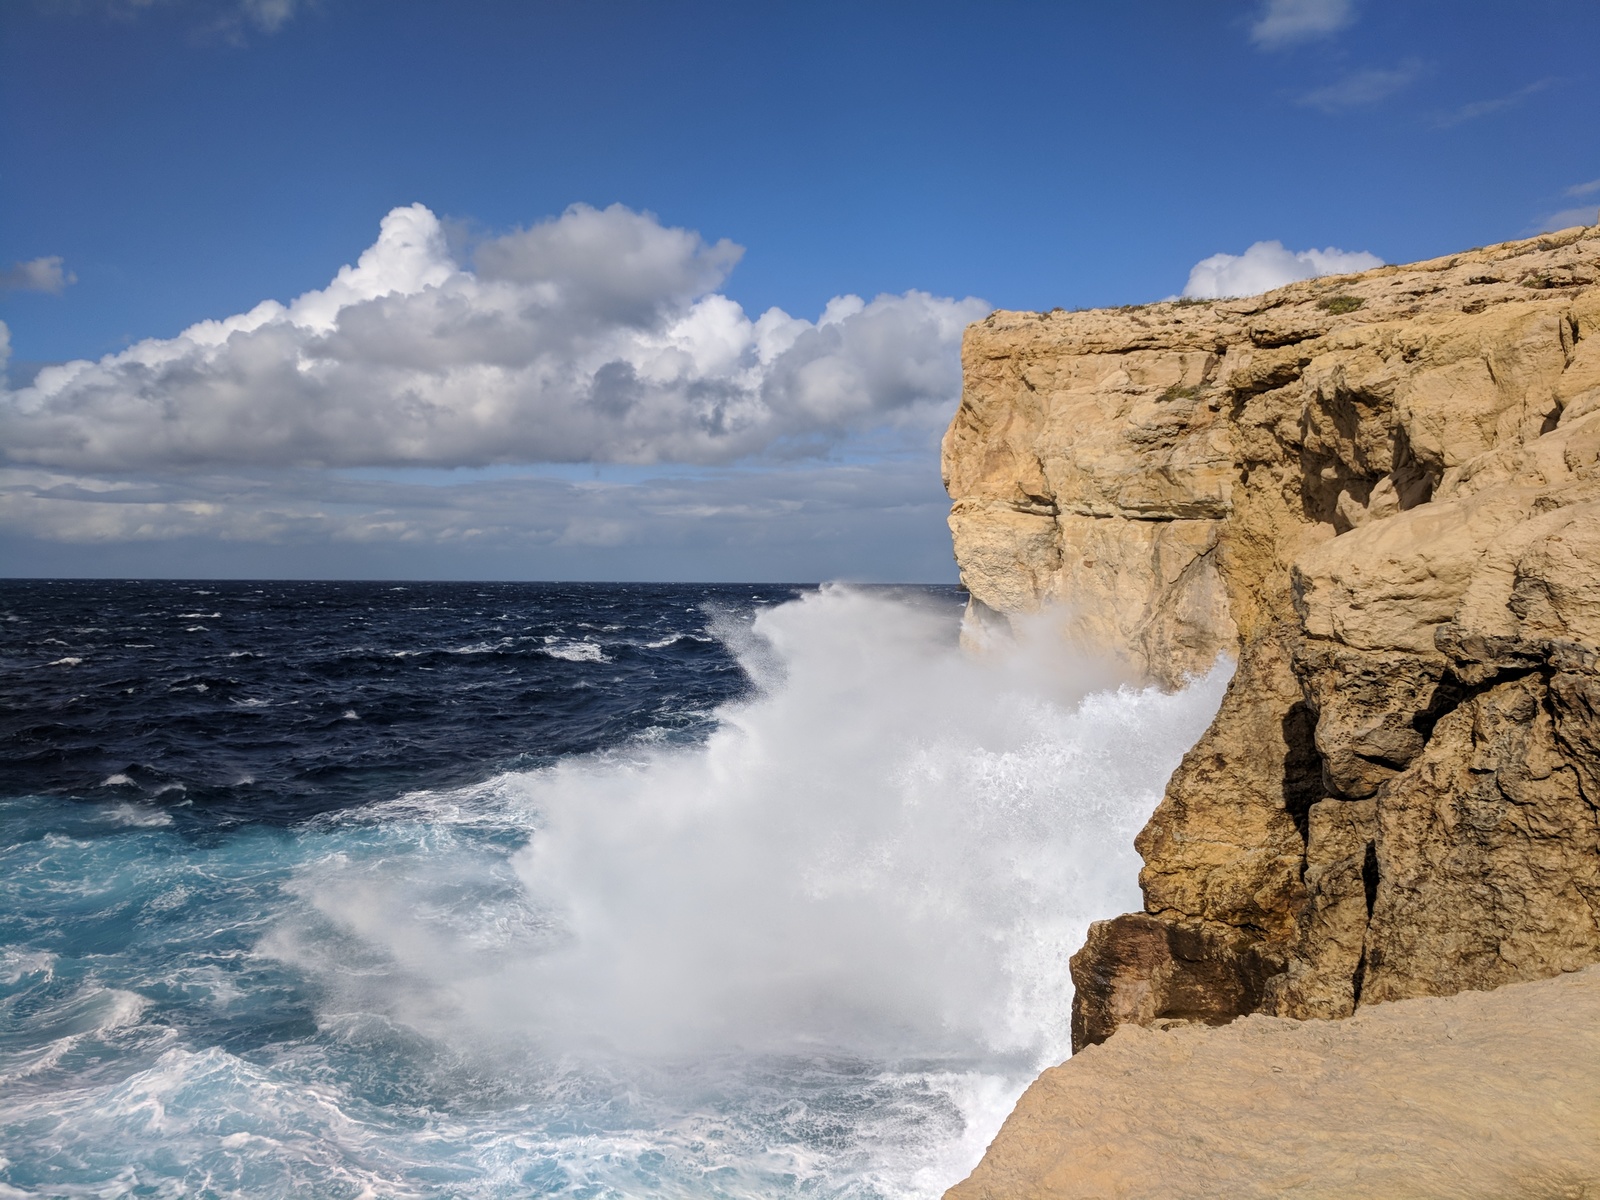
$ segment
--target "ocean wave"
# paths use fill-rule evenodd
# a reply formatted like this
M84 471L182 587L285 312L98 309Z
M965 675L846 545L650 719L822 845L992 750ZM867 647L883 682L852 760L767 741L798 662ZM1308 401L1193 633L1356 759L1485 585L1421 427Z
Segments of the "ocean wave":
M544 653L554 658L572 662L590 662L599 663L612 661L599 644L587 641L570 641L548 635L544 640Z
M296 690L267 691L240 666L241 686L284 703L260 714L181 697L169 702L220 729L280 738L316 772L346 770L342 747L381 733L412 754L425 724L396 730L397 695L412 703L481 704L466 687L504 676L495 706L568 706L580 723L660 677L607 737L531 770L481 769L479 779L394 769L383 797L273 823L212 820L198 770L120 742L107 789L183 774L197 803L171 811L101 791L99 803L1 797L0 911L28 914L21 946L0 953L0 1068L15 1076L0 1092L0 1183L39 1194L804 1197L808 1200L925 1200L969 1170L1038 1065L1064 1055L1071 993L1066 958L1090 920L1138 904L1133 835L1223 691L1225 666L1176 696L1124 686L1057 652L1030 645L974 657L959 650L954 613L834 588L757 614L730 610L713 627L740 664L735 678L724 655L618 653L616 668L559 669L536 656L461 655L426 677L391 657L397 636L371 632L371 675L328 665L352 636L326 629L314 652L260 643L271 662L295 661ZM582 663L617 646L642 647L692 622L656 606L612 643L578 640L570 614L512 640L523 649L582 646ZM416 629L412 646L500 644L482 627ZM207 766L238 789L270 759L238 756ZM179 655L152 695L207 670ZM297 713L317 742L261 729ZM372 680L408 680L409 692L380 691Z

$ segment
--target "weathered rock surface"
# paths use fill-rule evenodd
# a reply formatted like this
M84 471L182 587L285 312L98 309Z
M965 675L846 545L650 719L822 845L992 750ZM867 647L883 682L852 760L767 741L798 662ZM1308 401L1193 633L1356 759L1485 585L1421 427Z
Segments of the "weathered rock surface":
M1146 912L1098 925L1074 961L1076 1046L1102 1041L1122 1024L1178 1019L1222 1023L1244 1013L1341 1018L1370 1003L1540 979L1600 961L1600 227L1578 229L1407 266L1304 282L1247 300L1074 313L997 313L967 331L964 399L943 444L956 554L979 618L1052 610L1071 639L1171 686L1229 652L1238 669L1214 724L1188 755L1139 841Z
M1190 1024L1158 1030L1131 1026L1041 1076L1027 1091L972 1176L946 1193L947 1200L1139 1200L1403 1197L1409 1200L1495 1200L1600 1196L1600 967L1496 991L1373 1005L1346 1021L1293 1021L1254 1015L1218 1030Z

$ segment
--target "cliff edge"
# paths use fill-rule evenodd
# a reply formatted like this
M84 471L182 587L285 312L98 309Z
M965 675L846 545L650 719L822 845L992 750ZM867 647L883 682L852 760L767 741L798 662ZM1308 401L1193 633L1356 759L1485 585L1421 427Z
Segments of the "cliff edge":
M943 443L955 548L976 621L1051 609L1071 639L1170 686L1228 652L1238 667L1215 722L1185 759L1140 839L1144 911L1097 924L1075 959L1074 1047L1104 1042L1118 1027L1178 1020L1220 1024L1244 1014L1343 1018L1374 1003L1543 979L1600 962L1600 228L1577 228L1427 262L1305 282L1249 299L1070 313L995 313L966 332L963 400Z
M1255 1015L1218 1030L1189 1026L1149 1031L1132 1027L1041 1076L1024 1095L976 1172L948 1193L948 1200L1085 1200L1090 1197L1345 1200L1350 1197L1403 1197L1409 1200L1491 1200L1593 1197L1600 1177L1600 1087L1593 1070L1600 1057L1600 967L1491 992L1407 1001L1373 1008L1343 1022L1297 1022Z

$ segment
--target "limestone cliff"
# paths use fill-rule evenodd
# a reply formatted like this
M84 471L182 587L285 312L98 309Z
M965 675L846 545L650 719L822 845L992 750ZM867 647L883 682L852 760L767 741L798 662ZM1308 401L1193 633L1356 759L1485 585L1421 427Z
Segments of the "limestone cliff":
M1229 1200L1345 1200L1356 1197L1456 1200L1593 1197L1600 1174L1600 968L1503 989L1380 1006L1340 1022L1296 1022L1255 1015L1223 1029L1187 1027L1150 1031L1132 1027L1043 1075L1022 1098L976 1171L947 1194L948 1200L1178 1200L1225 1197Z
M1417 264L1304 282L1246 300L1068 313L997 313L967 330L963 401L943 443L956 553L978 619L1052 608L1069 637L1171 686L1227 651L1239 664L1216 721L1189 754L1139 841L1146 911L1099 924L1074 960L1076 1046L1102 1041L1121 1024L1183 1019L1220 1023L1243 1013L1339 1018L1375 1001L1444 994L1554 975L1600 961L1600 227L1581 228Z

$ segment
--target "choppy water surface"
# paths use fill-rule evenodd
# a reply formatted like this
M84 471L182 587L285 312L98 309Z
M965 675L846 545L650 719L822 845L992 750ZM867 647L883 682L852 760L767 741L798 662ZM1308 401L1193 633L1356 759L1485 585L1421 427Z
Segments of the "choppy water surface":
M1065 961L1088 921L1137 903L1132 836L1220 697L1221 671L1176 697L1116 688L1035 645L974 656L957 649L957 593L660 586L101 583L0 582L0 1194L424 1196L932 1196L966 1173L1037 1066L1065 1055L1070 988Z

